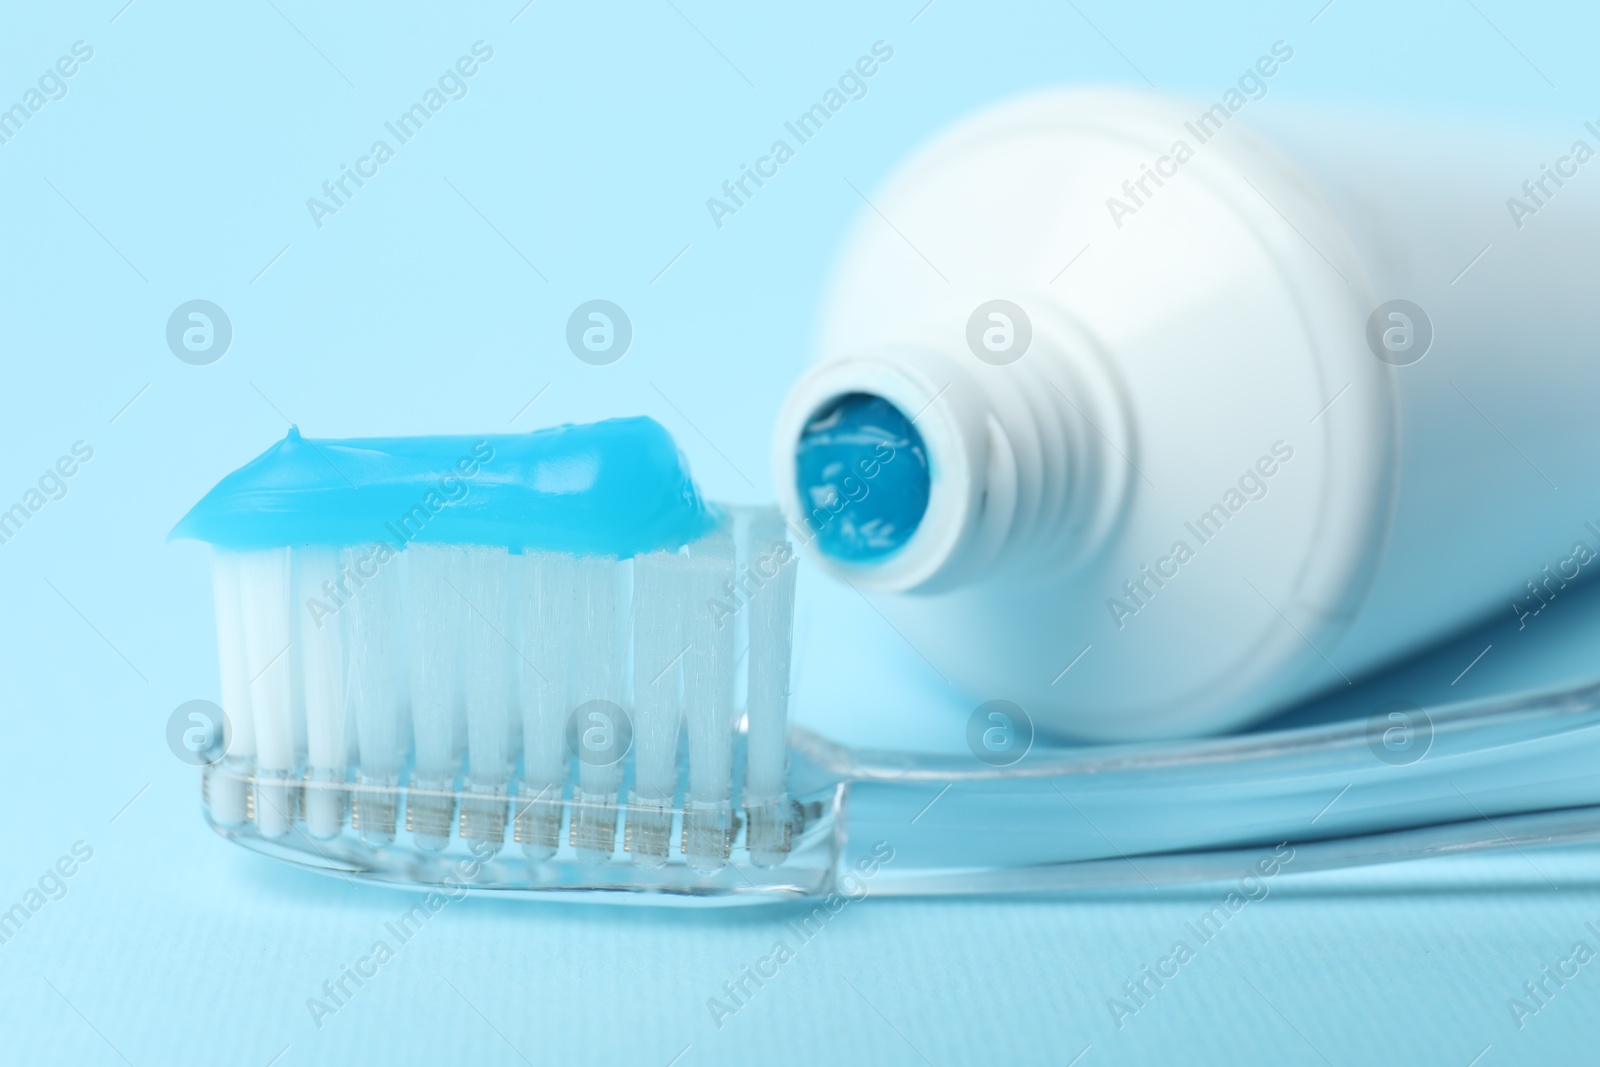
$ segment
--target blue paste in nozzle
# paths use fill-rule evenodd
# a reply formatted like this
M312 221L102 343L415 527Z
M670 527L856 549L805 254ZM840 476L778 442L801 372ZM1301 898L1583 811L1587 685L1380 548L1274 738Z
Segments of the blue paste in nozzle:
M926 511L930 490L930 470L924 441L910 419L882 397L866 394L848 394L835 400L812 417L801 434L796 453L796 486L808 527L815 532L819 548L833 558L852 563L874 563L892 554L911 538Z
M175 527L170 536L200 540L233 550L309 544L332 545L422 542L491 545L623 558L658 549L675 549L702 536L721 519L703 500L671 435L651 418L638 417L555 427L526 434L323 440L304 439L297 429L249 463L223 478Z

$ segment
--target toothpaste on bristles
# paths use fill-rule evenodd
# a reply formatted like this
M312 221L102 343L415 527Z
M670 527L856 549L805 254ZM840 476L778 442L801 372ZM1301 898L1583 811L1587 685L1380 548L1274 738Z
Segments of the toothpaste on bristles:
M481 862L681 865L709 875L725 867L741 839L749 863L778 864L788 849L785 733L794 582L792 554L775 511L748 518L705 503L670 435L650 418L631 418L506 436L307 440L297 430L218 483L181 521L171 535L211 544L222 702L231 730L223 762L207 771L208 816L231 834L281 840L297 835L332 864L378 863L373 857L404 852L417 864L464 846ZM743 690L749 746L736 746ZM744 590L730 620L724 605L737 580ZM755 807L738 817L741 787ZM748 751L742 780L736 755Z

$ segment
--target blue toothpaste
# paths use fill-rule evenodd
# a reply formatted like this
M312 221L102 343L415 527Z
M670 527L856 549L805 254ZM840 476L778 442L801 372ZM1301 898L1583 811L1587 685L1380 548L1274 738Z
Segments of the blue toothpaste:
M223 478L173 529L171 538L189 538L236 550L284 546L422 542L490 545L624 558L659 549L674 549L703 536L721 517L704 502L670 433L649 417L636 417L549 428L526 434L318 440L305 438L295 428L254 460Z
M798 495L820 548L834 558L855 563L873 563L891 556L911 538L926 512L931 490L931 474L927 450L918 429L899 409L882 398L867 394L848 394L811 418L797 444L795 465Z

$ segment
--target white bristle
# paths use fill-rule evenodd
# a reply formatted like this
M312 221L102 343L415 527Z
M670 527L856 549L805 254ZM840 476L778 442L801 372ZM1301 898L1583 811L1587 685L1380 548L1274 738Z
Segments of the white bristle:
M657 551L626 559L455 545L320 547L215 553L214 574L223 705L232 729L224 769L207 777L213 820L281 838L303 817L308 837L333 840L352 827L369 848L387 848L404 829L411 845L437 853L459 838L496 851L513 839L532 860L553 859L565 847L586 865L612 863L621 829L625 850L640 867L662 868L680 851L689 866L708 874L726 867L739 825L733 809L736 696L747 691L746 841L752 863L781 863L791 846L785 739L795 567L776 515L752 520L742 569L730 523L677 551ZM748 684L737 685L744 664L734 650L748 628ZM680 782L680 735L687 738L687 779ZM625 805L619 796L631 760L633 787Z
M250 675L245 665L243 619L239 593L239 553L214 553L212 570L222 708L228 724L228 734L224 768L228 773L216 776L210 791L210 805L213 819L224 825L242 825L247 819L246 783L253 770L255 751L255 733L250 696Z
M407 657L414 742L413 792L408 803L408 821L419 844L435 850L447 846L456 812L453 787L458 767L456 724L461 705L460 684L461 649L469 608L454 582L464 568L460 564L462 550L453 546L413 544L403 553L406 582Z
M325 840L339 834L345 819L347 739L344 675L343 627L339 614L327 596L328 585L338 583L338 550L325 547L308 547L291 551L293 621L299 679L298 696L304 709L307 777L304 814L309 834Z
M521 599L522 684L520 694L523 728L523 773L517 796L517 838L530 858L543 859L557 850L568 760L566 737L569 650L575 626L576 588L576 559L563 554L534 551L513 559L513 589Z
M509 747L514 675L514 650L511 640L510 560L506 549L472 546L462 551L456 584L468 608L464 640L461 646L462 686L468 737L468 783L479 799L462 803L462 836L499 846L505 835L507 787L515 758Z
M356 812L363 839L372 844L384 844L393 839L396 827L399 775L404 756L401 715L402 703L398 682L404 649L401 616L400 583L396 568L380 566L375 575L353 590L340 612L346 616L348 710L355 718L360 755ZM344 549L340 569L354 570L362 560L374 557L372 548Z
M306 713L303 687L301 683L302 673L296 638L295 603L293 596L293 558L291 553L290 566L290 655L291 738L294 755L293 766L300 768L306 767L308 743Z
M689 753L689 783L685 811L685 850L692 865L701 870L717 870L727 862L727 837L731 829L732 744L735 716L734 693L734 627L712 604L724 602L735 572L734 540L724 531L717 531L690 546L687 564L688 595L684 607L688 620L689 649L684 658L684 697Z
M511 733L508 726L515 651L510 639L511 617L507 586L509 579L509 555L505 549L473 547L462 553L459 589L468 608L461 658L468 738L470 778L478 784L504 783L512 769L513 757L509 749Z
M575 640L570 668L570 706L580 715L574 726L579 747L578 788L575 798L573 836L582 854L590 859L609 858L614 849L617 797L631 725L623 708L626 652L623 640L623 564L605 557L583 557L576 559L577 589Z
M775 865L789 849L785 821L787 766L786 742L796 567L782 522L776 514L764 514L753 520L750 541L750 556L744 575L744 591L748 599L749 624L746 771L745 807L750 814L749 841L754 860L761 865Z
M686 559L678 553L654 552L638 556L634 562L632 617L633 635L633 678L634 780L631 843L635 860L650 867L666 863L670 848L671 811L677 786L679 737L682 714L682 662L688 650L684 621L691 608L687 594Z
M243 660L248 677L255 730L257 777L255 815L259 831L266 837L282 836L291 829L294 817L290 780L295 768L291 641L291 594L288 550L276 548L243 553L238 561L239 600L243 621Z

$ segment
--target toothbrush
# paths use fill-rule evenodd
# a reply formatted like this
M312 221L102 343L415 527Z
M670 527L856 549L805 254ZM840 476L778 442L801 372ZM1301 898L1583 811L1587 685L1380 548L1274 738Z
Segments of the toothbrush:
M371 517L441 481L438 458L461 449L462 440L284 443L224 482L174 532L216 544L219 663L233 740L225 760L203 772L207 819L220 834L246 847L314 869L392 883L604 901L718 904L851 896L1069 891L1265 877L1464 850L1600 839L1600 687L1415 713L1404 725L1417 749L1398 758L1364 723L1201 741L1033 751L1008 768L957 757L853 751L786 723L796 556L776 512L704 506L665 432L647 420L620 421L488 441L495 460L428 518L433 537L470 537L460 544L367 542ZM298 596L335 562L347 581L335 611L313 620ZM259 683L286 617L302 673ZM323 455L362 488L359 506L329 474ZM296 699L306 717L304 750L294 746ZM345 724L355 727L354 756L341 763ZM454 746L456 708L465 712L466 745ZM666 491L644 496L630 476L640 475ZM315 537L352 537L353 546L306 544Z
M733 804L734 629L712 606L735 588L733 521L702 502L669 435L652 421L636 418L507 438L308 442L297 432L219 485L174 531L216 545L219 663L226 674L224 708L237 723L227 773L210 782L217 822L284 839L303 820L309 837L338 844L348 810L350 832L364 848L383 850L407 834L407 847L443 854L455 833L481 856L500 852L510 835L531 861L555 855L567 815L567 845L592 864L616 854L625 764L635 734L627 703L639 713L639 771L631 791L644 810L622 848L659 867L671 856L681 722L689 750L681 847L695 869L724 867L738 823ZM755 644L766 695L752 714L767 747L757 765L762 804L781 806L788 637ZM787 635L793 602L791 573L759 610ZM347 722L353 726L358 757L348 770L344 744ZM309 724L297 743L296 707Z
M614 810L625 842L608 852L566 834L539 853L496 855L462 834L444 843L400 840L375 849L351 831L319 843L265 835L255 823L223 824L214 805L208 813L217 831L247 847L318 870L395 883L607 902L734 904L801 898L1116 891L1186 883L1229 882L1478 850L1600 841L1600 684L1508 701L1484 701L1411 713L1419 759L1398 765L1375 754L1386 742L1364 722L1199 741L1053 750L1037 747L1014 766L995 768L971 758L853 750L791 726L778 785L794 798L763 822L757 737L777 724L757 711L755 674L783 672L783 656L763 663L752 637L750 716L730 737L728 792L739 786L742 815L731 815L726 857L717 838L672 840L671 828L693 823L696 798L716 806L724 792L686 774L695 752L679 750L672 710L659 734L674 751L670 763L645 745L639 725L629 761L635 788ZM548 810L577 812L582 800L581 769L565 769L570 805L557 785ZM207 769L209 796L225 781L240 789L252 776L227 762ZM683 565L678 559L635 560L635 596L651 591L648 565ZM644 601L632 607L636 620L667 603ZM463 787L461 805L492 798ZM634 627L636 657L650 638Z

